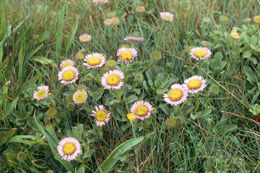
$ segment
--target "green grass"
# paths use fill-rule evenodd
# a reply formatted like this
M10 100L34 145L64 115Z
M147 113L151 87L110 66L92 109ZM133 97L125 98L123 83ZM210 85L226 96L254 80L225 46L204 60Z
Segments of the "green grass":
M124 142L135 137L145 137L142 142L120 156L113 167L111 172L257 172L260 166L259 157L259 124L253 119L252 106L260 103L260 51L259 26L253 22L253 17L260 14L259 3L255 0L156 0L134 1L126 0L118 1L112 0L108 4L97 6L89 0L54 1L50 0L2 0L0 12L0 148L0 172L64 172L68 170L80 172L94 172L109 156L114 149ZM80 51L86 54L97 52L104 54L107 59L117 60L116 53L121 44L126 44L137 49L138 57L131 63L124 65L118 62L116 68L125 72L126 79L124 88L119 91L104 90L100 82L103 73L109 70L106 66L100 69L90 70L82 66L82 60L75 60L75 54ZM167 92L173 83L180 83L194 75L200 75L207 79L207 88L197 95L190 95L186 102L177 107L172 107L163 102L163 94ZM55 149L58 141L66 136L73 136L80 141L84 152L76 160L68 164L60 159ZM125 116L134 102L143 99L150 102L155 109L151 117L145 121L138 121L131 125ZM68 58L76 61L80 74L77 84L63 85L58 79L59 63ZM103 128L102 136L95 123L94 118L90 116L92 109L102 103L112 114L112 118ZM198 62L190 58L189 51L191 46L207 46L212 52L212 57L208 60ZM85 84L89 96L85 104L77 106L72 102L72 96L78 84ZM52 94L45 101L38 102L31 96L39 85L48 85ZM143 43L125 43L124 37L136 34L146 39ZM168 11L174 13L174 20L171 24L160 19L159 12ZM104 26L104 19L117 15L121 22L118 26ZM91 43L80 43L78 37L84 33L92 34ZM175 128L168 127L165 122L170 115L178 120ZM49 107L54 107L58 114L52 119L45 114ZM228 36L233 29L241 34L241 39L236 41ZM145 13L136 13L135 7L144 3L147 8ZM155 61L149 57L155 51L161 51L161 59Z

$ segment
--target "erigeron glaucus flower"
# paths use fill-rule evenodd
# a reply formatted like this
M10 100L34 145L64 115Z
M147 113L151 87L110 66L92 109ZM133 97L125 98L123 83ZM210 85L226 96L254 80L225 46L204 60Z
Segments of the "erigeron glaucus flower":
M88 96L86 91L84 90L77 90L73 95L73 100L75 104L81 104L85 102Z
M192 77L191 77L185 80L184 82L186 85L188 89L188 92L194 94L200 92L198 91L203 91L206 86L206 80L204 79L200 76L194 76Z
M141 13L145 11L145 6L143 5L139 6L137 6L136 9L137 12Z
M59 80L61 80L61 83L66 84L64 85L71 83L75 83L75 82L78 78L78 74L79 74L78 70L74 67L72 66L68 66L70 67L66 67L61 70L58 74Z
M95 108L95 112L93 109L91 116L95 117L97 126L102 126L109 121L110 117L110 115L111 113L105 110L104 106L102 105L97 106Z
M160 13L161 19L162 19L166 21L172 22L173 20L173 14L168 12L162 12Z
M105 4L109 2L109 0L93 0L93 3L96 3L96 5L103 4Z
M131 107L130 111L135 115L137 119L144 120L150 117L151 116L151 112L153 109L152 105L149 103L145 101L138 101L134 103Z
M105 25L110 25L114 24L114 19L112 18L107 18L109 19L105 19L104 22Z
M136 49L132 48L127 48L123 47L121 48L117 51L117 55L119 58L118 60L125 63L131 62L137 55L137 53Z
M256 24L260 24L260 15L258 15L254 17L254 21Z
M42 100L47 97L49 90L48 86L40 86L36 89L38 89L38 91L34 91L33 98L39 101Z
M81 149L79 141L77 139L70 137L65 137L67 138L63 138L59 143L57 147L58 152L61 156L63 160L71 161L72 160L76 159L79 154L81 151Z
M84 58L85 63L83 63L83 65L88 67L89 68L94 68L101 67L103 66L105 62L105 58L102 54L98 53L94 53L92 54L86 55L85 60Z
M231 32L230 36L232 36L230 37L236 40L240 39L240 37L239 33L235 32Z
M137 37L130 36L126 37L123 39L126 41L132 41L143 42L144 40L145 39L141 37Z
M191 57L197 60L200 60L207 59L211 56L211 52L208 48L204 47L194 47L196 48L192 48L190 52Z
M187 99L188 93L188 89L186 85L174 84L173 84L167 94L164 94L164 101L168 104L177 106L178 105L182 103Z
M64 60L63 60L60 65L61 69L66 68L64 67L74 66L75 64L76 63L72 60L68 59Z
M79 36L79 39L80 41L86 43L84 42L89 42L91 39L92 38L91 35L87 34L83 34Z
M110 71L104 74L101 80L102 84L103 85L105 89L120 89L123 85L125 83L121 81L124 79L124 75L121 71L117 70L110 70Z
M135 120L136 118L135 114L131 113L129 113L128 115L127 113L127 118L131 121Z
M113 17L110 19L113 19L114 23L113 21L113 25L117 25L120 24L120 19L117 17Z

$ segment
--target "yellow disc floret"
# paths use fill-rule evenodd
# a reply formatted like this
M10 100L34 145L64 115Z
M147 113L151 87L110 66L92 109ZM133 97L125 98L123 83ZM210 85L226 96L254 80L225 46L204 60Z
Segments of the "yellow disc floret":
M105 112L106 111L100 110L96 112L96 120L102 122L105 120L106 120L107 117L107 113Z
M76 94L75 99L76 102L80 103L84 102L85 98L86 98L86 94L82 92L80 92Z
M165 14L164 13L163 18L164 18L168 20L171 20L171 17L169 15Z
M67 155L71 155L76 151L76 147L75 144L74 144L70 142L66 143L63 145L63 152Z
M42 98L46 96L46 90L44 88L43 90L39 90L37 93L37 97L40 98Z
M241 36L237 33L231 33L232 38L237 39L241 38L239 37Z
M146 116L149 110L147 106L143 105L138 105L140 106L137 106L135 110L134 109L135 114L141 117L142 117Z
M133 113L129 113L128 115L127 113L127 118L130 120L135 120L136 118L136 117Z
M117 86L120 82L121 80L119 76L115 74L111 74L107 77L106 81L108 85L113 86Z
M100 64L101 63L101 59L99 57L93 56L94 57L90 57L87 61L87 65L88 64L91 66L95 66Z
M182 90L175 88L176 89L172 89L168 92L168 96L171 101L177 101L181 100L182 96L183 98L183 94Z
M194 56L198 57L197 58L206 56L207 55L207 51L202 49L199 49L194 51Z
M125 51L123 52L119 55L121 59L125 61L126 59L126 61L130 61L133 57L133 53L130 51Z
M62 64L63 69L64 68L67 67L72 66L72 63L68 62L66 62Z
M260 24L260 14L259 16L255 16L254 18L254 22L257 24Z
M70 81L74 79L76 75L75 71L71 70L68 70L64 71L62 75L62 79L65 81Z
M187 85L189 89L199 89L201 87L202 83L202 81L198 79L193 79L189 81Z

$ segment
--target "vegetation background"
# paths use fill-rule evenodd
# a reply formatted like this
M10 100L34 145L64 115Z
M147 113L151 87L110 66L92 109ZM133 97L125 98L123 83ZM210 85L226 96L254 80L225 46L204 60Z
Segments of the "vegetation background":
M253 17L260 14L259 1L253 0L112 0L107 4L97 6L89 0L1 0L0 19L0 150L0 172L94 172L117 146L134 137L131 125L126 117L129 108L136 100L147 99L155 108L151 119L135 123L135 134L142 141L133 148L128 144L130 152L120 153L125 150L116 151L116 160L109 162L112 172L258 172L260 167L259 132L259 121L256 117L260 112L260 55L259 24L254 24ZM89 72L83 68L81 60L76 60L74 55L79 51L85 53L99 52L105 54L107 58L117 60L116 53L120 45L127 43L122 39L130 35L138 35L145 38L144 43L131 43L138 51L138 56L135 62L127 66L126 73L129 77L124 94L119 99L113 92L105 91L96 81L108 68ZM176 108L166 105L162 97L172 83L182 83L187 78L197 73L207 79L207 88L197 97L191 96L186 103ZM71 96L76 86L64 86L58 81L59 63L68 58L75 60L80 70L84 72L78 83L86 85L89 97L85 106L75 106L71 100ZM84 152L77 160L70 163L61 161L55 150L58 141L66 136L73 136L80 140ZM89 116L94 105L103 104L113 111L113 118L103 129L103 137L99 136L93 118ZM212 52L212 56L209 60L198 63L190 58L189 51L192 46L207 46ZM33 91L41 84L48 85L52 94L47 101L38 102L32 98ZM174 13L174 20L171 24L161 20L159 12L168 11ZM116 26L104 26L104 19L117 15L121 22ZM91 34L92 40L89 44L80 43L78 37L84 33ZM165 122L169 115L179 120L175 128L168 127ZM55 107L58 114L54 117L49 117L45 114L49 107ZM230 36L230 31L237 31L242 37L238 40L233 40ZM143 13L136 12L135 7L144 4L147 10ZM161 59L152 59L150 55L155 51L161 52ZM116 68L122 68L119 62ZM104 172L110 171L109 166Z

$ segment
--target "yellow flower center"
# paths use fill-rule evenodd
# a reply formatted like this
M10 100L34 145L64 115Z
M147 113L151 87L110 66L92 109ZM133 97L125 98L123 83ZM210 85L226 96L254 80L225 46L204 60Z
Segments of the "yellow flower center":
M130 120L135 120L136 118L136 117L133 113L129 113L128 115L127 113L127 118Z
M46 96L46 92L47 92L44 88L43 90L39 90L37 93L37 97L40 98L42 98Z
M114 24L119 24L120 23L119 19L115 17L114 19L113 17Z
M102 121L106 120L107 117L107 113L105 111L101 110L100 110L96 112L96 120L100 122L102 122Z
M171 17L169 15L165 14L164 13L163 18L164 18L168 20L171 20Z
M149 110L147 106L143 105L138 105L140 106L137 106L135 110L134 109L135 114L141 117L142 117L146 116Z
M81 37L82 42L83 41L86 41L90 39L90 37L88 36L85 36Z
M99 2L104 2L106 0L99 0Z
M68 71L64 71L62 75L62 79L65 81L70 81L74 79L76 75L75 71L71 70L66 70Z
M72 63L68 62L66 62L62 64L63 69L64 68L70 66L72 66Z
M198 79L193 79L189 81L187 85L189 89L199 89L201 87L202 83L202 81Z
M197 58L206 56L207 55L207 51L206 51L202 49L197 49L199 50L194 51L194 54Z
M75 144L74 144L70 142L69 142L63 145L63 152L67 155L71 155L76 151L76 147Z
M241 36L237 33L231 33L232 38L237 39L241 38L239 37Z
M168 93L168 97L169 97L171 101L178 101L183 97L183 93L182 90L175 88L176 89L171 89Z
M75 99L76 102L80 103L84 102L85 98L86 98L86 94L84 92L80 92L76 94Z
M117 86L120 82L121 80L119 76L115 74L111 74L107 77L106 81L108 85L113 86Z
M133 55L134 54L130 51L125 51L123 52L119 55L122 60L130 61L132 59Z
M101 59L99 57L95 56L92 56L94 57L90 57L87 61L87 65L88 64L91 66L99 65L101 63Z
M254 18L254 22L258 24L260 24L260 16L255 16Z

